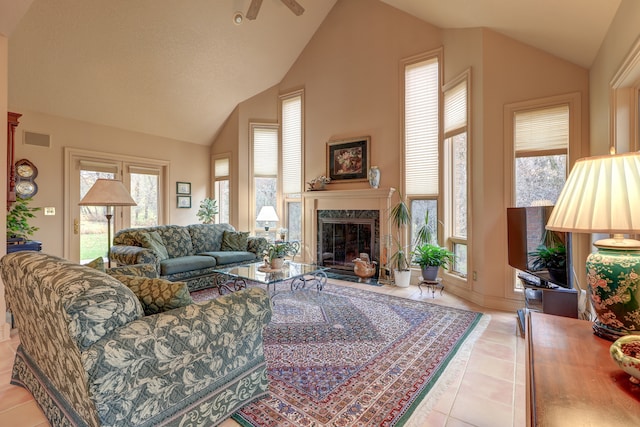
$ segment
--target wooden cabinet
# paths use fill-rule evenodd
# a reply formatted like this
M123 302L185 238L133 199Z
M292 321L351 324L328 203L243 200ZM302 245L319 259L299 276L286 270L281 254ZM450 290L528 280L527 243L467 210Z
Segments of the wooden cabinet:
M8 112L7 141L7 211L10 207L11 203L16 202L15 183L15 141L16 129L19 124L19 119L22 114L10 112Z
M527 364L527 425L551 427L564 426L640 426L640 387L630 383L628 374L624 373L610 357L609 348L612 343L593 334L592 322L528 311L526 324Z

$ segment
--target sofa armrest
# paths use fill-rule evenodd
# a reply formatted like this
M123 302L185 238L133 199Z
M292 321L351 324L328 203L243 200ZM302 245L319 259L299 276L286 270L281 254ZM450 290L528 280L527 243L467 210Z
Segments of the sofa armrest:
M247 251L254 253L256 257L261 259L263 252L267 249L268 245L267 239L263 237L253 236L249 236L247 243Z
M101 421L128 420L133 424L149 421L149 417L166 409L167 402L172 402L187 396L196 396L218 387L230 376L264 362L263 329L272 318L271 301L264 289L250 288L199 304L194 304L136 320L116 330L83 353L83 363L88 375L90 392L94 399Z
M151 264L155 266L157 271L159 271L159 259L155 252L150 249L136 246L118 245L112 246L110 251L111 259L119 265Z
M157 278L159 277L157 269L154 264L135 264L131 265L124 265L116 267L107 268L106 273L112 276L118 275L135 276L139 276L149 278Z

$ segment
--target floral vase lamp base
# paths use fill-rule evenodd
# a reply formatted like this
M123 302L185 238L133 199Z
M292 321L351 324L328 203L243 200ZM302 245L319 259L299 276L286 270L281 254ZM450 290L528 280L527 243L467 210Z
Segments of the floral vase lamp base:
M368 174L368 178L371 188L377 189L378 188L380 183L381 173L378 167L377 166L373 166L369 169Z

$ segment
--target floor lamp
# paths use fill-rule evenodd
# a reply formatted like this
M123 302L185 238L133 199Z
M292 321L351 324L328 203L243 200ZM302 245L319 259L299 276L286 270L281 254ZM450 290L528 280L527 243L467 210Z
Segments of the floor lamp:
M108 179L98 179L82 199L79 203L79 206L106 206L106 216L108 224L108 237L107 246L108 266L111 267L110 253L111 239L111 221L113 214L112 209L117 206L137 206L136 202L132 199L129 193L121 181Z
M578 160L570 173L546 226L548 230L584 233L611 233L612 238L598 240L594 244L599 250L589 256L586 261L587 281L591 302L597 315L593 328L596 335L613 341L623 335L640 333L640 241L626 238L625 234L640 234L640 152L592 157Z

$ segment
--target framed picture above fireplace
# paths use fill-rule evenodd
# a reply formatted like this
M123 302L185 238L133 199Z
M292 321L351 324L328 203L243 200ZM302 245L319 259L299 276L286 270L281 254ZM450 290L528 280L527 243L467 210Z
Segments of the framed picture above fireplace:
M366 181L368 173L370 149L370 136L361 137L331 141L327 142L327 176L333 181L347 180L360 181Z

